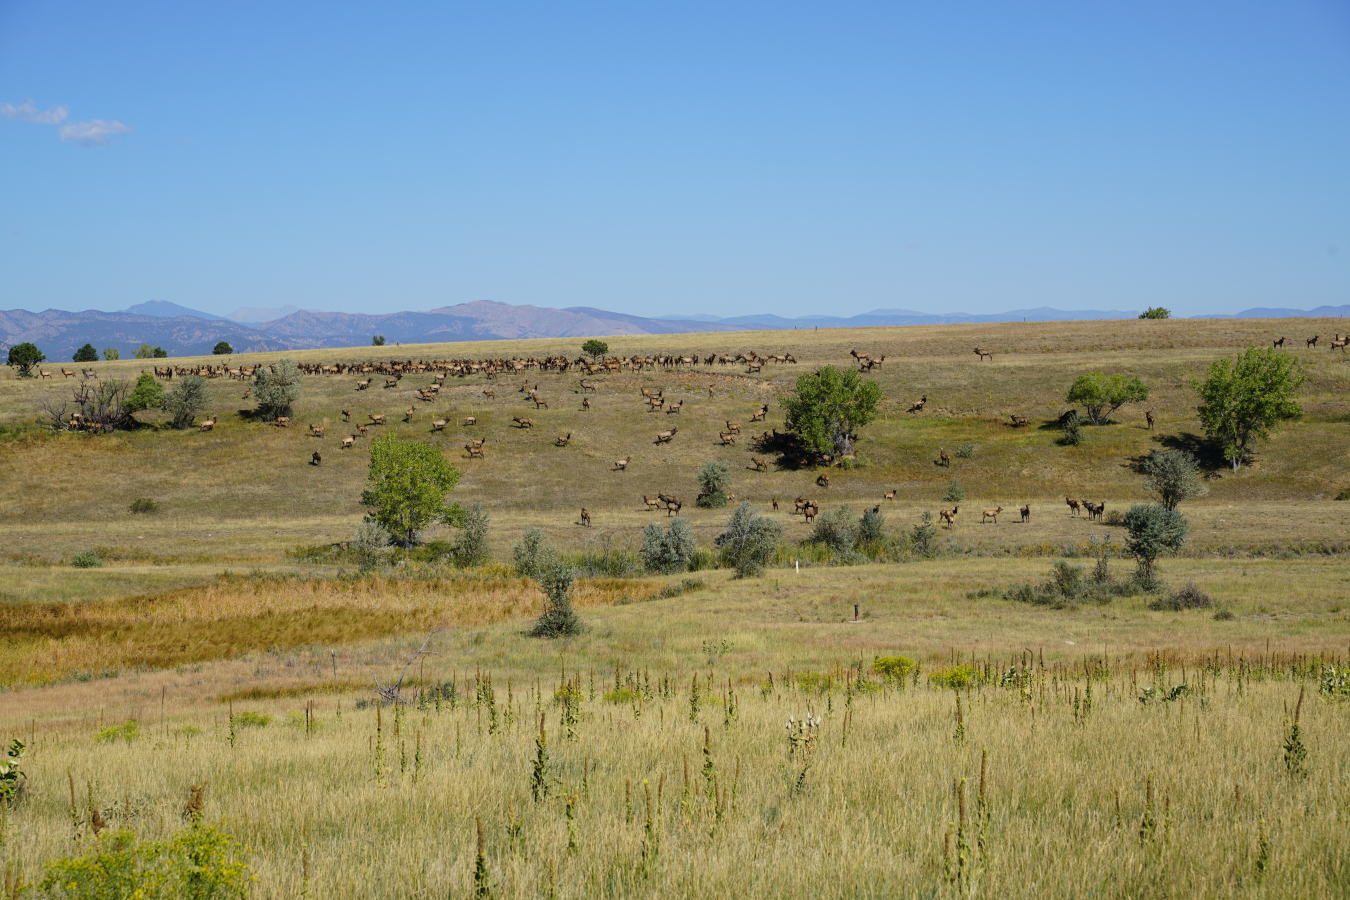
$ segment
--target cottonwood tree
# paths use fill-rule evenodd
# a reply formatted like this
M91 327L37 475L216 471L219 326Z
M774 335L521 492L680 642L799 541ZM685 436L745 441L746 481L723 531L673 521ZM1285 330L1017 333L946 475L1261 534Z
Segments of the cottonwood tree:
M27 378L32 377L32 368L46 360L45 356L32 342L23 342L10 347L8 352L7 365L17 369L16 375L20 378Z
M436 521L451 525L462 525L465 513L459 505L448 502L447 496L459 482L460 473L434 446L416 441L400 441L395 434L386 434L370 444L370 466L366 487L361 496L362 504L372 508L371 518L387 529L393 541L406 548L417 544L420 531Z
M1083 404L1086 408L1089 418L1093 425L1104 425L1109 423L1113 413L1126 403L1146 401L1149 395L1149 387L1136 377L1128 378L1122 374L1106 374L1099 372L1090 372L1077 378L1067 393L1067 402Z
M293 405L302 397L302 374L291 358L282 358L270 367L259 367L253 375L253 393L256 403L256 413L266 421L280 416L289 416Z
M1200 475L1198 461L1189 452L1178 450L1154 451L1145 461L1145 487L1158 495L1163 506L1173 510L1184 500L1206 495L1210 491Z
M1211 363L1204 381L1193 380L1192 385L1202 398L1197 410L1201 422L1211 440L1220 446L1233 471L1237 472L1249 453L1252 442L1258 439L1268 440L1279 422L1302 416L1302 407L1293 397L1306 379L1297 360L1287 353L1278 353L1272 348L1250 347L1233 361L1223 357Z
M806 449L820 454L850 452L858 430L875 420L882 393L876 382L862 379L858 372L826 366L814 374L804 374L798 378L794 391L781 401L786 412L785 429L795 434Z

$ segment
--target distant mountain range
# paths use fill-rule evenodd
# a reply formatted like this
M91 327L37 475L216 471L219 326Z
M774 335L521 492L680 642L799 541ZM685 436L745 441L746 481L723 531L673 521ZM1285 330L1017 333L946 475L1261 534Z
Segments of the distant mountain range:
M163 301L149 301L120 312L48 310L37 314L23 310L0 311L0 351L23 341L33 341L52 361L65 361L86 342L98 349L117 348L125 358L143 343L161 347L172 356L207 355L223 339L237 352L259 352L326 347L369 346L373 335L383 335L388 344L703 332L1030 321L1056 321L1135 318L1137 311L1069 311L1040 308L979 315L960 313L935 314L899 309L880 309L852 317L812 316L785 318L769 314L723 318L709 315L640 317L587 307L559 309L481 301L430 310L373 315L302 310L292 306L275 309L242 308L224 318ZM1231 315L1204 316L1195 318L1350 317L1350 305L1304 310L1255 308Z

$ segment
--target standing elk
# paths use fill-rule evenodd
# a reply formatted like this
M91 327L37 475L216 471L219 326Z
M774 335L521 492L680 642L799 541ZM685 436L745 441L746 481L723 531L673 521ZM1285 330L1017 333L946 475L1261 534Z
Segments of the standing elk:
M475 416L465 416L462 428L463 427L469 427L476 426L477 421Z
M1096 504L1085 502L1085 505L1089 514L1089 518L1101 521L1104 519L1104 513L1105 503L1101 502Z
M390 378L386 378L383 387L386 389L398 386L401 375Z
M311 459L311 465L317 466L321 466L322 458L321 454L318 450L314 450L312 454Z
M992 518L996 526L998 514L1002 512L1002 507L999 506L992 510L986 509L982 511L982 524L986 522L988 519Z
M661 505L662 501L658 498L650 498L643 494L643 500L647 511L654 511Z
M724 446L735 443L736 435L731 432L719 432L720 442L722 446Z
M53 377L52 373L40 368L39 369L40 379L49 379Z
M342 416L345 423L350 421L351 414L349 410L342 410Z
M371 379L367 379L363 380L359 380L356 384L356 389L359 391L367 389L371 383Z
M247 400L251 395L251 388L247 388L241 399Z
M1080 502L1066 497L1066 505L1071 509L1071 516L1077 516L1080 510Z
M803 513L806 524L811 524L818 513L819 507L814 501L808 501L807 505L803 507Z
M1307 348L1315 349L1321 335L1316 335L1306 341Z
M368 414L368 417L371 421L371 425L386 425L386 418L384 414Z
M1285 337L1282 336L1280 339L1273 341L1273 349L1282 349L1285 342Z
M1031 509L1029 503L1021 507L1019 511L1021 518L1021 522L1028 523L1031 517Z
M890 501L894 501L896 494L896 490L891 490L883 493L883 499Z
M974 348L974 352L980 359L982 361L987 357L992 362L994 354L977 346Z
M591 516L587 509L583 507L580 513L581 523L587 527L591 527Z
M556 446L561 447L567 446L573 433L569 432L565 435L558 435L555 441Z
M779 502L776 497L772 499L772 505L773 511L777 512L779 509Z
M290 426L290 417L286 416L277 416L274 420L274 425L285 428Z
M519 428L533 428L533 423L531 419L526 417L513 417L513 421L517 424Z
M614 461L614 467L613 471L625 471L627 466L631 460L631 456L623 458Z
M471 441L471 442L465 444L464 448L467 452L470 459L475 457L484 458L484 450L481 444L477 444Z
M1155 422L1153 411L1149 409L1146 413L1147 430L1153 430Z
M926 404L927 400L926 394L921 397L921 400L913 402L908 410L911 413L921 412Z
M583 396L582 401L582 410L590 410L591 406L589 398Z
M596 392L596 386L584 379L580 379L580 386L583 392L583 393L588 391L594 393Z
M548 409L548 401L542 397L534 396L533 400L536 410L541 408Z
M212 430L217 421L217 417L214 415L200 423L199 427L202 432Z
M761 421L765 421L767 416L768 408L768 404L762 404L758 410L752 415L751 422Z
M482 393L486 399L491 400L495 399L495 390L483 390Z
M674 414L680 414L684 400L680 400L680 401L669 404L666 410L665 409L667 415Z
M362 437L366 437L368 434L368 430L369 426L362 424L358 424L357 427L358 434Z
M735 434L739 434L742 426L738 423L727 421L726 424L726 430Z
M431 432L434 433L443 430L449 422L444 418L434 420L431 424Z
M1011 415L1012 425L1014 427L1020 427L1028 425L1028 417L1020 415Z
M349 437L343 437L341 440L341 449L349 449L353 447L356 439L356 434Z
M943 466L950 467L952 458L950 454L946 453L944 449L940 448L939 451L939 459L938 464Z
M311 436L321 438L324 436L325 426L317 426L310 422L308 426Z
M405 410L403 421L405 422L410 422L415 412L415 408L410 407Z
M62 367L60 370L64 378L74 377L77 373L73 370L68 370Z
M939 510L939 518L944 521L949 527L954 525L954 520L959 511L959 504L950 510Z
M655 443L659 444L664 443L669 443L678 431L678 425L669 430L660 432L659 432L656 437Z
M768 470L767 461L752 457L751 458L754 470L767 472Z

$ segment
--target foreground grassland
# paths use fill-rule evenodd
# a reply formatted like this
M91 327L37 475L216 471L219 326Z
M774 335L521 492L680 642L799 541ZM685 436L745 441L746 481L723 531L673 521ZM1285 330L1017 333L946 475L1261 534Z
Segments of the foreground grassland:
M31 741L26 795L0 826L0 863L35 881L46 862L90 846L88 805L147 840L174 834L191 784L208 784L206 815L243 843L259 897L472 896L475 816L483 819L492 896L1176 896L1344 896L1350 893L1348 703L1318 691L1325 668L1350 656L1350 504L1331 499L1350 486L1350 363L1339 353L1302 349L1301 333L1335 334L1340 320L1057 323L608 339L612 353L793 352L800 364L609 374L583 411L575 374L526 373L551 408L535 411L511 379L450 379L434 404L414 398L431 375L357 393L354 376L309 377L289 431L251 421L239 381L211 381L215 430L175 432L149 412L138 431L104 436L47 435L35 422L40 398L71 385L0 379L0 738ZM709 458L732 463L735 494L786 525L777 564L757 579L709 569L673 577L583 577L573 596L588 631L555 643L525 636L542 595L501 563L526 525L541 525L563 550L636 549L648 494L677 493L703 547L721 530L727 511L694 508L695 472ZM421 561L363 578L328 547L352 536L368 461L364 439L341 451L342 410L388 415L391 430L441 446L465 474L455 499L488 507L494 563L472 571ZM1011 583L1043 581L1055 560L1088 567L1107 540L1115 576L1128 576L1120 528L1069 516L1064 496L1107 502L1108 515L1146 497L1137 466L1153 448L1196 449L1212 493L1182 506L1193 530L1187 551L1158 563L1169 585L1193 582L1224 611L1155 612L1144 595L1055 609L1002 599ZM718 446L716 433L731 419L747 433L782 425L777 403L801 373L852 362L849 349L882 355L883 416L861 434L862 467L832 470L829 489L785 458L752 472L752 445ZM1289 424L1236 476L1203 443L1189 383L1211 360L1284 335L1305 367L1304 418ZM859 512L880 502L892 534L936 510L952 476L968 493L955 527L939 529L937 558L845 567L822 565L789 501L799 495ZM1140 375L1154 395L1072 449L1056 444L1063 394L1076 375L1094 368ZM577 355L579 340L289 353L308 362ZM371 685L392 682L431 634L403 687L413 705L376 711ZM956 694L928 677L961 662L980 674L961 695L965 739L957 741ZM1290 775L1283 747L1301 688L1306 777ZM902 686L872 671L872 659L901 653L921 666ZM791 750L785 721L823 716L810 752ZM644 411L638 389L657 387L685 405L678 416ZM547 724L546 798L532 799L540 714ZM135 377L140 361L96 364L100 377ZM970 441L976 452L939 468L936 454ZM557 690L575 676L582 701L570 714ZM76 570L68 560L94 547L107 565ZM487 459L464 459L467 436L487 437ZM152 515L127 510L141 496L160 504ZM766 426L747 421L760 402L772 406ZM1002 505L999 523L980 524L979 510ZM960 779L966 778L966 831L959 828ZM675 441L656 447L654 433L677 424ZM1186 685L1171 703L1139 698ZM245 712L273 717L266 727L242 725ZM976 803L987 748L986 806ZM996 351L992 364L969 352L977 344ZM694 676L703 701L690 711ZM596 527L576 524L585 505Z

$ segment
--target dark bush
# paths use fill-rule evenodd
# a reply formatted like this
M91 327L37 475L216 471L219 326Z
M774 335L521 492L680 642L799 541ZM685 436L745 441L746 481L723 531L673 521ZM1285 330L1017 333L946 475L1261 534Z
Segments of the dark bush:
M129 508L132 513L153 513L157 511L159 507L158 503L152 499L148 498L138 498L131 503Z
M1149 604L1149 609L1161 611L1177 611L1208 608L1213 605L1212 598L1201 590L1193 581L1188 581L1185 586L1165 597L1158 598Z

